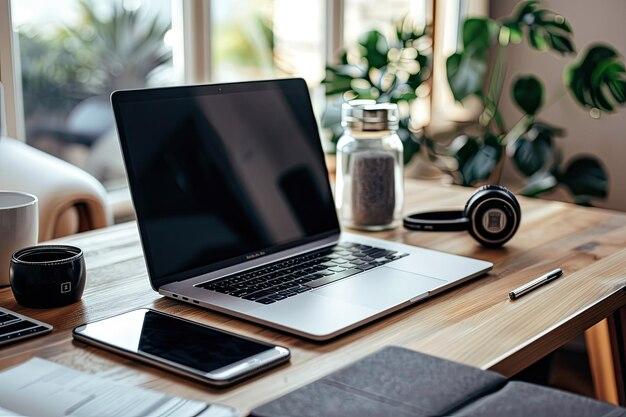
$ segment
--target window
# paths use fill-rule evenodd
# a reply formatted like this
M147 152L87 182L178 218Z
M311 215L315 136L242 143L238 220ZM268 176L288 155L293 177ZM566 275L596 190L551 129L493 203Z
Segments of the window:
M115 132L108 96L114 89L149 87L206 81L218 82L292 76L304 77L311 89L314 107L319 116L323 111L326 101L321 83L327 58L333 59L335 51L344 45L354 45L362 33L375 28L387 35L392 31L394 21L408 16L418 26L432 23L433 0L98 0L0 0L0 11L11 10L9 15L15 41L8 49L21 65L15 65L15 75L7 90L15 92L15 103L7 103L17 109L23 105L23 118L14 110L14 125L24 127L24 138L29 144L66 160L88 171L111 190L125 185L125 175ZM7 31L0 24L0 45L6 45ZM428 101L420 104L420 113L428 117ZM14 127L13 131L17 136L20 130ZM0 67L7 64L1 58Z
M376 29L388 36L393 29L392 22L397 21L405 17L409 17L416 26L422 27L430 22L430 0L388 0L382 1L360 0L345 0L344 9L344 42L349 45L357 41L360 35L365 31L369 29Z
M301 1L279 0L213 0L212 5L212 23L213 78L215 82L277 77L298 76L305 78L310 85L318 85L324 76L324 2L320 0Z
M59 0L52 2L45 0L21 0L12 2L12 16L13 28L18 40L26 143L70 162L88 171L111 189L124 179L124 170L115 132L109 96L113 90L168 85L184 81L175 77L172 55L172 44L170 0L133 1L127 0Z

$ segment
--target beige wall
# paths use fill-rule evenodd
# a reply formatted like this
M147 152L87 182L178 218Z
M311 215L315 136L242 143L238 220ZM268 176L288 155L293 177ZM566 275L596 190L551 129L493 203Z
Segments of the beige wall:
M607 200L596 205L626 211L626 108L613 114L603 116L597 120L590 118L587 112L575 104L566 93L563 98L540 114L541 119L567 129L567 136L559 140L563 150L566 162L575 154L594 154L603 161L608 171L610 184L609 196ZM543 4L566 17L573 27L575 44L579 52L592 42L607 42L615 46L622 55L626 55L626 0L603 0L599 1L579 0L551 0ZM571 59L548 53L541 53L522 45L508 48L508 67L509 75L528 73L535 73L545 82L548 101L562 90L562 69ZM490 13L492 17L501 17L508 14L517 2L516 0L491 0ZM508 99L510 95L507 84L503 100L503 111L509 127L521 115Z

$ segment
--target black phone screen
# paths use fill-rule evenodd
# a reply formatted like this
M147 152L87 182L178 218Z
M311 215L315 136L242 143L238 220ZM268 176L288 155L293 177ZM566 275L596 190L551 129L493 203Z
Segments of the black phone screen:
M100 343L137 354L142 353L207 373L269 350L275 346L244 338L225 332L180 319L148 309L140 309L107 319L88 324L76 331L81 335Z

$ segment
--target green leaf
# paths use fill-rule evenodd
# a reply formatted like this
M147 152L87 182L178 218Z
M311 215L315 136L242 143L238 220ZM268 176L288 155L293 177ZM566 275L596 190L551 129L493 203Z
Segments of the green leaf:
M519 76L514 82L512 89L513 98L518 107L525 113L529 115L535 115L543 103L544 95L544 88L542 83L535 76L530 75L526 76Z
M448 57L446 64L446 69L449 86L456 101L461 101L471 95L480 94L482 90L487 69L487 61L486 54L476 53L467 50L462 53L457 52Z
M558 178L559 182L565 185L573 195L577 203L582 204L589 204L592 198L606 198L608 191L608 177L603 167L597 158L590 156L581 156L572 160Z
M551 173L545 172L540 172L535 175L533 175L521 190L521 194L528 197L536 197L552 190L558 185L558 181Z
M322 82L325 86L325 95L334 95L343 93L351 89L351 83L354 77L348 74L343 72L340 68L334 68L328 67L326 70L326 75Z
M389 45L386 38L378 30L371 30L364 34L359 41L360 46L365 50L364 56L367 60L369 68L376 68L380 69L389 63L387 58L389 50Z
M519 172L526 176L535 176L541 174L541 172L550 172L559 161L559 154L557 150L554 146L554 136L564 136L563 129L540 122L534 122L523 135L514 142L513 147L512 161Z
M577 102L588 108L595 108L607 112L612 112L617 107L626 104L626 70L621 56L609 45L597 44L590 47L582 58L565 69L564 75L565 83Z
M503 23L503 27L509 28L514 27L520 28L525 27L527 30L528 41L533 48L543 51L550 50L563 54L570 54L575 52L575 48L571 38L572 34L572 30L570 24L564 17L549 10L540 8L539 2L534 0L529 1L524 1L519 4L512 18Z
M462 185L472 185L479 181L487 179L491 175L502 155L502 148L497 137L487 132L481 141L477 138L464 135L460 136L453 141L450 149L457 160L458 164L458 170L461 176L461 181Z
M477 138L471 136L465 135L460 135L454 139L449 148L449 153L455 157L458 163L459 169L463 166L477 153L480 148Z
M531 140L525 137L520 137L516 143L516 148L512 159L517 169L526 176L531 176L541 170L552 158L552 141L544 140L541 139Z
M485 51L490 47L496 26L495 22L487 18L469 18L464 21L462 31L462 40L464 49L470 48L477 50Z
M499 30L498 26L493 20L485 18L471 18L464 21L463 26L463 49L453 54L447 58L446 65L446 69L448 81L455 100L460 101L468 96L481 93L484 83L484 79L487 69L487 65L488 51L493 39L497 34Z

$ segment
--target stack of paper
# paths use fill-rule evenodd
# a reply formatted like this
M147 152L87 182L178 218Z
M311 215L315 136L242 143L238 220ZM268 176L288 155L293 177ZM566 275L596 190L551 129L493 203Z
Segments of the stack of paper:
M84 373L38 358L34 358L24 363L0 373L0 417L65 417L69 416L82 417L233 417L239 415L234 408L216 404L211 404L174 397L146 389L126 386Z

